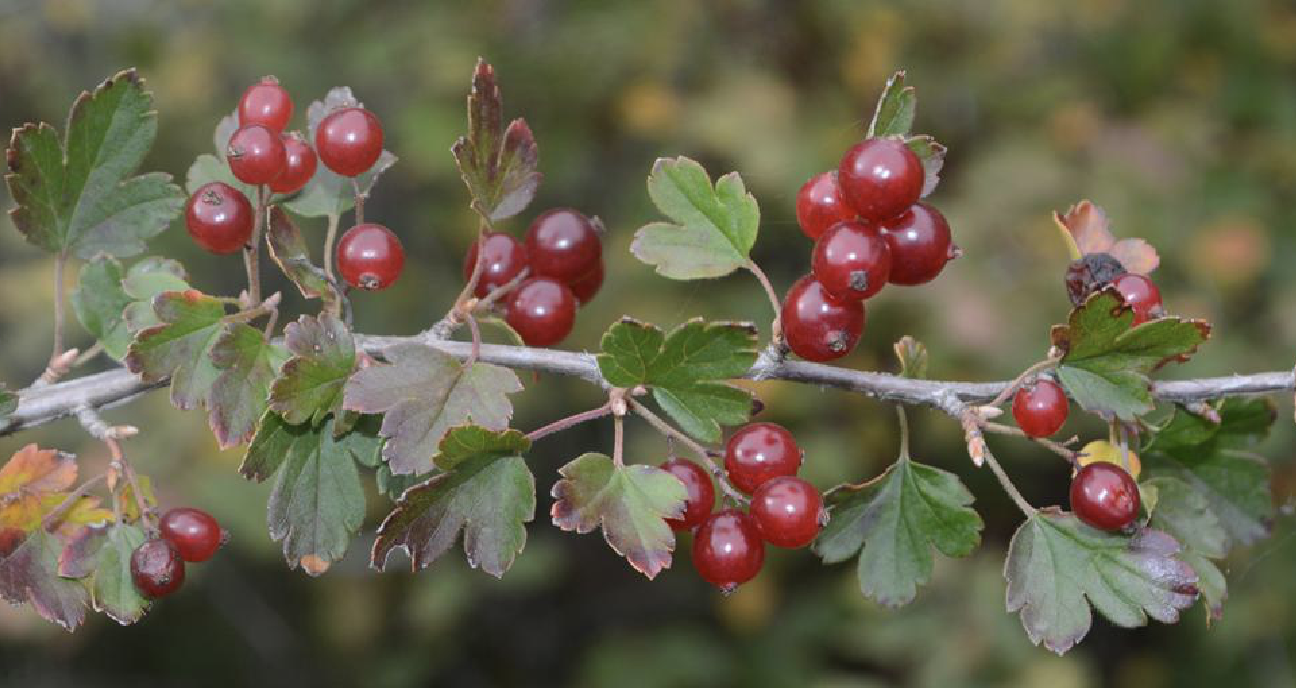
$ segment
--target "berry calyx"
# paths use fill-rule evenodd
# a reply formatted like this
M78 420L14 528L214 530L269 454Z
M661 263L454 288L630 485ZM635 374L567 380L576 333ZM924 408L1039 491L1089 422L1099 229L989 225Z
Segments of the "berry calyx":
M266 76L246 90L239 102L238 109L239 124L243 126L254 124L262 125L276 132L282 132L290 121L294 106L288 93L273 76Z
M569 334L574 324L576 308L576 300L570 289L563 283L548 277L532 277L523 282L511 295L506 306L506 321L521 337L528 346L550 346L559 342Z
M941 213L927 204L919 203L882 225L883 235L889 246L891 259L889 279L892 284L911 286L927 283L940 274L947 262L961 255L958 249L953 243L948 223Z
M552 278L566 284L571 285L586 277L598 267L601 260L601 239L594 223L584 215L572 209L560 208L548 211L537 217L527 230L525 241L533 275Z
M1032 384L1021 387L1014 395L1012 410L1017 425L1029 437L1035 438L1051 436L1059 430L1065 422L1069 413L1069 403L1066 395L1061 386L1052 380L1042 379Z
M604 269L602 261L600 260L593 272L578 280L571 284L570 287L579 304L583 306L593 299L602 286L604 279Z
M780 320L785 340L792 351L807 361L824 362L843 357L852 351L862 335L865 322L864 303L842 301L833 297L813 275L806 275L796 282L786 295L780 313Z
M374 223L367 223L354 226L345 232L337 244L336 259L338 270L344 280L351 286L367 290L381 290L391 286L401 274L405 258L404 250L398 238L387 227Z
M289 194L297 192L305 186L314 175L317 168L317 157L315 152L305 140L295 132L283 136L286 160L284 172L276 179L269 184L272 192L283 194Z
M724 460L727 474L734 486L749 494L768 481L778 477L795 475L803 461L803 454L791 433L780 425L767 422L750 423L739 429L726 443Z
M796 202L796 213L799 225L804 233L812 240L818 240L822 234L838 222L855 219L856 215L854 209L848 206L842 197L837 178L839 172L832 170L812 177L799 190Z
M679 519L666 519L666 523L675 531L689 530L701 524L711 513L715 504L715 489L710 476L701 466L694 462L683 458L672 458L661 464L660 468L672 474L684 484L687 495L683 512Z
M847 204L866 220L879 221L894 217L919 200L924 185L924 172L921 161L904 142L896 138L870 138L855 144L843 156L838 169L838 183L843 197Z
M1118 531L1126 529L1134 523L1140 509L1140 494L1136 482L1121 466L1105 462L1095 462L1081 467L1072 480L1070 491L1070 501L1073 512L1084 522L1097 529L1108 531Z
M250 202L240 190L222 182L211 182L199 188L187 201L185 211L185 220L188 233L199 246L212 253L225 254L236 252L245 246L251 238L254 222L254 211Z
M765 554L764 545L755 521L752 517L736 509L727 509L708 517L699 527L694 537L692 552L694 566L703 579L719 587L723 594L730 594L741 584L754 578L759 572L763 564Z
M810 544L819 533L824 517L821 495L815 487L803 479L793 476L783 476L766 481L753 493L750 510L765 541L776 546L787 548L800 548Z
M184 580L184 562L177 548L165 539L152 539L144 542L132 552L130 565L133 583L140 593L149 598L156 599L169 595L180 588Z
M500 232L493 232L486 235L483 242L473 241L465 258L463 269L465 281L469 280L477 264L479 243L484 246L484 262L474 294L478 298L484 297L492 290L508 283L529 266L526 248L511 235Z
M211 558L227 539L227 534L210 514L199 509L186 507L172 509L163 514L158 523L160 536L175 546L182 559L187 562L202 562Z
M842 301L861 301L877 293L888 281L891 264L890 248L875 225L855 220L849 220L838 223L825 232L816 244L812 256L812 268L814 276L830 294Z
M279 133L260 124L250 124L237 129L228 141L227 160L230 170L239 181L253 185L267 184L279 178L285 171L287 164L285 145Z
M382 154L384 133L379 119L372 113L362 108L345 108L329 114L317 126L315 138L315 148L321 162L331 170L342 176L355 177L369 170L377 161Z
M1121 295L1126 305L1130 307L1134 314L1132 325L1136 326L1162 315L1162 299L1159 289L1150 279L1143 275L1135 273L1125 273L1112 281L1112 285Z

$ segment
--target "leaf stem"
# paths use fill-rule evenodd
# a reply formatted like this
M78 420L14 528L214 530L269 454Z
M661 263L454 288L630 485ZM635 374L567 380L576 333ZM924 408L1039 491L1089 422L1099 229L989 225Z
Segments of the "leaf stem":
M902 459L910 459L910 431L906 411L903 405L898 404L895 406L897 414L899 426L899 457Z
M619 468L624 466L623 454L624 452L624 419L622 415L613 414L614 426L613 461L615 466Z
M67 259L66 251L61 251L55 256L54 271L54 305L53 348L50 360L51 364L59 358L63 352L63 335L65 316L65 290L64 275Z
M610 402L599 407L560 419L528 433L526 437L533 442L547 436L570 428L582 423L604 417L612 413Z
M471 336L471 345L470 354L463 364L463 368L469 368L475 363L480 355L481 339L481 333L477 322L471 312L465 314L466 323L468 324Z
M737 504L746 504L749 500L730 483L724 470L714 459L707 449L686 434L672 426L643 405L631 397L627 397L626 400L630 408L661 433L670 439L677 441L689 448L707 467L726 496Z
M987 449L984 454L985 461L1004 489L1027 518L1033 517L1037 511L1021 494L992 453Z
M248 282L248 302L249 306L260 303L260 285L259 264L260 240L267 210L265 185L259 185L257 189L257 209L254 221L253 232L248 244L244 248L244 259Z
M323 248L323 264L325 275L330 282L336 284L333 265L334 260L333 249L341 218L340 213L328 214L328 222L325 240Z

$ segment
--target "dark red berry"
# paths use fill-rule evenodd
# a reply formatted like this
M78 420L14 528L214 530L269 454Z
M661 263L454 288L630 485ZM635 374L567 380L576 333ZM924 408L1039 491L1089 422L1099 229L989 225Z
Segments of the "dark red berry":
M570 333L575 320L576 300L570 289L564 284L549 277L532 277L523 282L511 295L506 307L506 321L521 337L526 344L532 346L548 346L558 343Z
M750 510L765 541L776 546L788 548L799 548L808 545L818 534L825 515L822 506L822 498L818 490L806 481L794 476L783 476L766 481L753 493Z
M679 519L666 519L666 523L675 531L689 530L697 526L711 514L715 503L715 490L711 478L705 470L695 462L682 458L671 458L659 467L675 476L684 484L687 495L684 510Z
M474 294L479 298L486 296L490 291L511 281L528 266L528 258L526 248L511 235L500 232L494 232L486 235L484 242L484 262ZM465 280L469 280L476 266L479 242L474 241L470 247L464 263L463 271Z
M282 132L290 121L294 105L288 93L273 76L266 76L246 90L239 103L238 116L240 125L259 124L277 132Z
M795 475L802 463L803 455L792 434L780 425L767 422L756 422L742 427L727 441L725 452L725 467L729 478L735 487L747 493L752 493L765 482L778 477Z
M1081 467L1072 480L1070 491L1070 501L1073 512L1084 522L1100 530L1111 531L1124 530L1134 523L1140 509L1140 494L1137 484L1127 471L1115 464L1104 462L1095 462Z
M161 537L175 546L183 560L187 562L201 562L210 559L227 539L227 534L220 526L216 519L206 512L195 508L176 508L168 511L160 518L158 526Z
M1069 265L1066 274L1065 283L1072 306L1077 306L1084 302L1091 294L1102 289L1119 277L1127 272L1124 266L1114 257L1107 253L1087 253Z
M1133 325L1138 325L1160 316L1162 311L1162 298L1158 288L1148 277L1134 273L1126 273L1113 280L1112 285L1121 295L1125 302L1134 313Z
M865 322L865 310L863 302L847 302L836 299L811 275L806 275L796 282L786 295L780 314L781 325L786 342L793 352L807 361L825 362L845 356L852 351L862 335Z
M703 579L717 586L726 594L733 592L739 585L753 578L759 573L764 561L764 545L754 518L736 509L727 509L711 516L704 521L695 533L692 552L694 566Z
M1014 395L1012 409L1015 420L1022 431L1029 437L1037 438L1050 436L1056 433L1066 421L1069 411L1069 403L1066 395L1061 386L1052 380L1042 379L1032 384L1021 387Z
M952 243L949 225L941 213L927 204L919 203L882 225L883 235L889 245L891 260L889 281L894 284L910 286L931 282L940 273L948 261L960 255L957 247Z
M597 293L603 284L604 278L604 268L601 259L594 271L588 274L570 285L574 296L582 306L588 303Z
M593 223L583 214L571 209L560 208L545 212L536 218L529 227L525 238L532 274L536 276L550 277L569 285L576 283L597 268L601 260L601 239Z
M380 122L374 114L362 108L346 108L329 114L318 125L315 137L315 147L320 160L328 168L342 176L355 177L369 170L377 161L382 154L384 133Z
M828 292L841 301L861 301L877 293L888 282L891 260L888 244L875 225L856 220L848 220L835 225L822 235L815 246L812 257L813 274Z
M283 137L286 159L286 165L283 174L277 179L270 183L270 188L274 193L287 194L295 193L304 187L313 177L317 167L317 157L314 150L310 146L300 135L294 132Z
M837 179L839 173L835 170L815 175L802 186L797 196L796 211L798 222L804 233L813 240L817 240L826 231L838 222L854 219L857 213L846 204L842 198Z
M184 562L178 550L172 543L163 539L152 539L146 541L134 550L131 556L131 571L134 585L144 596L155 599L171 594L180 588L184 580L185 568Z
M924 173L920 159L904 142L893 138L870 138L852 146L843 157L838 168L838 182L843 197L847 204L866 220L881 221L896 216L918 201L924 185Z
M186 226L189 234L199 246L213 253L224 254L235 252L244 247L250 239L253 229L255 212L246 196L236 188L221 182L211 182L199 188L188 200L185 214Z
M247 184L258 185L267 184L279 178L285 171L287 165L286 148L279 133L263 125L252 124L238 128L230 138L227 153L227 161L231 171L238 180Z
M369 290L381 290L391 286L401 274L405 258L404 250L398 238L385 226L372 223L367 223L354 226L344 233L337 245L336 258L339 272L344 280L353 287Z

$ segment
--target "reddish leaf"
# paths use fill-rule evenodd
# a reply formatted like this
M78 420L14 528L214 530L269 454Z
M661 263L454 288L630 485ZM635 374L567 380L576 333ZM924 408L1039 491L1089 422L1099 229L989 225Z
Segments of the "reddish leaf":
M1107 253L1113 256L1130 272L1147 275L1159 265L1159 257L1155 249L1143 239L1129 238L1116 241L1110 229L1110 223L1104 210L1087 199L1067 209L1065 214L1055 213L1055 222L1064 230L1070 233L1082 254Z
M524 120L516 118L504 129L501 97L492 66L479 58L473 77L468 103L469 134L456 140L452 150L463 179L473 197L473 206L482 214L493 220L508 218L522 211L533 198L541 178L538 168L538 154L533 134Z
M86 606L89 601L89 593L81 582L60 577L58 573L59 559L63 546L57 537L38 527L8 556L0 561L0 597L14 604L30 603L40 615L70 631L79 626L84 619Z

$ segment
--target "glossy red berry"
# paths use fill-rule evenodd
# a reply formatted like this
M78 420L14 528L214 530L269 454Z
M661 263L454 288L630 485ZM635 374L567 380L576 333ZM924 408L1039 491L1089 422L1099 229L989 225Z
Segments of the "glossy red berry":
M1121 295L1134 314L1133 325L1138 325L1160 316L1162 309L1162 298L1158 287L1146 276L1134 273L1126 273L1113 280L1112 285Z
M176 508L168 511L161 517L158 524L160 536L175 546L182 559L187 562L201 562L210 559L226 540L227 535L215 518L206 512L195 508Z
M888 282L891 260L888 244L875 225L856 220L848 220L835 225L824 233L816 244L812 256L812 268L814 276L832 296L842 301L860 301L876 294Z
M767 422L756 422L742 427L727 441L725 451L725 466L728 477L735 487L747 493L752 493L764 483L778 477L795 475L803 461L803 454L791 433L780 425Z
M711 516L704 521L695 533L692 552L694 566L703 579L717 586L726 594L733 592L739 585L755 577L762 567L765 555L763 542L754 518L736 509L727 509Z
M506 307L506 321L522 338L528 346L550 346L559 342L569 334L574 324L576 308L576 300L570 289L564 284L548 277L534 277L526 280L511 294Z
M325 166L342 176L355 177L369 170L377 161L382 154L384 137L382 125L374 114L362 108L346 108L331 113L321 120L316 130L315 147L320 160Z
M155 599L171 594L180 588L184 580L185 569L183 560L177 548L165 539L152 539L144 542L132 552L130 563L132 578L135 586L144 596Z
M687 496L683 513L679 519L666 519L666 523L675 531L689 530L701 524L711 513L715 504L715 489L711 479L706 470L694 462L683 458L672 458L661 464L660 468L672 474L684 484Z
M581 213L571 209L561 208L548 211L537 217L528 228L525 241L533 275L553 278L570 286L598 268L602 253L601 239L594 223Z
M511 235L500 232L494 232L486 235L484 242L484 262L474 294L479 298L486 296L491 290L508 283L529 266L526 248ZM474 241L470 247L463 266L464 277L466 281L470 279L477 263L479 242Z
M280 134L262 125L252 124L238 128L230 138L227 151L227 160L230 170L238 180L247 184L256 185L268 184L282 176L287 166L286 149Z
M1137 484L1127 471L1115 464L1104 462L1095 462L1081 467L1072 480L1070 491L1070 501L1073 512L1084 522L1100 530L1111 531L1124 530L1134 523L1140 509L1140 494Z
M604 267L601 260L593 271L570 285L574 296L582 306L588 303L597 293L603 284L604 278Z
M845 202L866 220L881 221L896 216L918 201L924 185L924 173L920 159L904 142L893 138L870 138L853 145L843 157L838 168L838 182Z
M888 243L891 259L889 281L894 284L909 286L920 285L931 281L942 271L946 263L959 255L958 249L952 242L949 225L941 213L927 204L919 203L882 225L883 235Z
M190 235L199 246L212 253L226 254L238 251L249 242L254 226L254 209L244 194L234 187L221 182L211 182L199 188L187 201L185 215L186 227Z
M818 534L825 516L820 493L813 485L795 476L783 476L766 481L753 493L750 510L765 541L776 546L788 548L801 548L811 543Z
M1066 395L1061 386L1052 380L1042 379L1032 384L1021 387L1014 395L1012 409L1014 417L1020 429L1029 437L1037 438L1050 436L1056 433L1066 421L1069 411L1069 403Z
M830 361L849 354L854 348L862 335L865 322L865 310L863 302L849 302L836 299L810 274L799 279L787 293L780 312L780 320L785 340L792 351L805 360L820 362Z
M841 195L837 180L838 172L834 170L814 176L802 186L797 196L796 211L798 222L803 232L812 240L816 240L826 231L838 222L854 219L857 213L846 204Z
M270 184L271 191L282 194L289 194L297 192L305 186L314 175L317 168L317 157L315 152L305 140L296 132L283 136L286 159L285 172Z
M290 121L294 105L288 93L273 76L266 76L246 90L239 103L238 116L240 125L259 124L277 132L282 132Z
M337 245L336 260L339 272L344 280L353 287L369 290L382 290L392 285L400 275L404 265L405 255L399 239L385 226L372 223L367 223L354 226L344 233Z

